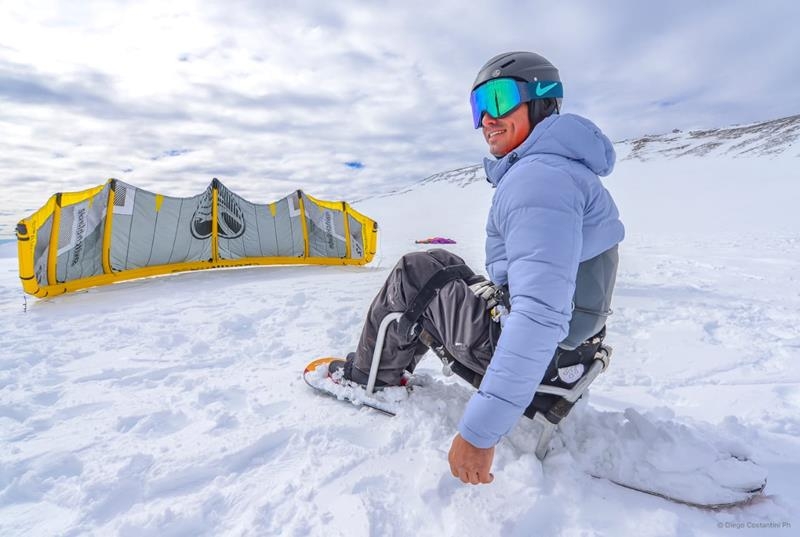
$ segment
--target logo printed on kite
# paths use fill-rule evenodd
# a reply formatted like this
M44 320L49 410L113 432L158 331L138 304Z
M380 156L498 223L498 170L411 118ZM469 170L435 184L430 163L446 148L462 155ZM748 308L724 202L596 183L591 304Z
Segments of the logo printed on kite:
M221 238L230 239L238 238L245 233L245 220L243 211L230 191L221 188L218 192L218 208L219 212L218 227L218 233Z
M77 218L74 231L75 239L74 237L75 245L72 252L72 259L70 265L74 267L76 265L80 262L87 223L86 208L84 207L77 208Z
M205 240L211 236L212 228L212 191L209 187L200 199L198 206L193 213L190 225L190 230L193 237L199 240Z
M244 234L246 226L245 225L244 212L229 191L221 189L218 193L218 220L217 224L218 236L225 239L232 239L237 238ZM205 240L211 236L212 228L212 220L213 198L212 190L208 189L201 198L197 208L193 214L190 225L190 230L193 237L199 240Z
M333 215L329 210L323 213L324 224L324 228L327 240L328 248L332 251L335 247L334 238L334 234Z

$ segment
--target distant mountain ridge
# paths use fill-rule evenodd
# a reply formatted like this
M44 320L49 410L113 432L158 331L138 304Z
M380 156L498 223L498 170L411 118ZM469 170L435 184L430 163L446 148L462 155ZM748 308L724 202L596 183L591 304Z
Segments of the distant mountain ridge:
M800 138L800 115L751 124L704 130L693 130L686 132L676 129L667 134L647 135L635 139L616 142L615 147L622 160L636 159L644 161L659 157L676 158L687 156L703 157L709 155L739 157L766 157L789 156L800 157L800 147L796 143Z
M718 156L739 158L756 157L760 158L767 157L772 158L780 156L800 157L800 115L744 125L737 125L715 129L693 130L686 132L676 129L669 133L650 135L645 135L639 138L619 141L614 143L618 158L618 162L628 160L646 161L661 158L668 158ZM464 187L474 182L487 180L481 163L434 174L401 191L394 191L386 195L395 195L429 183L445 182Z

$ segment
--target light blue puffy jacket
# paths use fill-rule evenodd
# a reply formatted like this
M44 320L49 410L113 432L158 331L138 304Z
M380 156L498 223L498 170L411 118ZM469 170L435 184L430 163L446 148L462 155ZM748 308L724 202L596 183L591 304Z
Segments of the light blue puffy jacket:
M530 402L559 343L567 336L579 263L601 254L621 241L625 234L615 202L598 178L612 172L616 157L611 141L590 121L574 114L553 115L539 123L519 147L499 160L485 159L484 164L488 179L496 187L486 227L486 267L491 280L498 284L508 284L511 298L511 312L505 321L498 344L479 390L469 401L459 426L460 435L475 446L485 448L493 446L512 429Z

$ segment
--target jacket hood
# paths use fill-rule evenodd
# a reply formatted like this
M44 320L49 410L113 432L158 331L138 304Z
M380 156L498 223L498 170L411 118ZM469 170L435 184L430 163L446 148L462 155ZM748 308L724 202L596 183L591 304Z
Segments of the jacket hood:
M551 115L539 123L524 142L513 151L499 159L484 158L484 166L489 182L496 186L511 166L523 157L535 155L556 155L579 162L599 176L606 176L612 172L615 163L616 155L612 143L592 121L574 114Z

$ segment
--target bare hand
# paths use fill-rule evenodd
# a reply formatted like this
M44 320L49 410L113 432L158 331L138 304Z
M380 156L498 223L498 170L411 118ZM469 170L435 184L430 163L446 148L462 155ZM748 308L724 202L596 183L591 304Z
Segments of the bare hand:
M490 472L493 460L495 448L477 448L457 434L454 438L449 453L448 458L452 475L458 478L465 484L487 484L493 482L494 476Z

